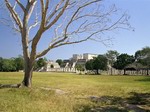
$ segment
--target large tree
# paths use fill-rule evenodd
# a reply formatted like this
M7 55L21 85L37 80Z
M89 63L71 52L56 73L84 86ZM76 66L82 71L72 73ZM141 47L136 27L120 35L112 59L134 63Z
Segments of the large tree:
M91 70L95 71L96 74L99 74L99 70L107 70L107 67L108 63L106 62L108 62L107 58L103 55L99 55L99 56L94 58L94 59L87 61L85 66L87 70Z
M117 58L116 62L114 63L113 67L117 69L122 70L128 65L133 63L135 60L134 56L126 54L120 54ZM124 73L125 75L125 70Z
M107 70L107 68L108 62L106 61L108 61L106 57L103 55L99 55L99 56L93 59L93 69L96 70L96 74L99 74L99 70Z
M85 67L87 70L93 70L93 60L90 60L86 62Z
M110 7L105 7L103 0L2 0L5 5L10 15L11 22L12 20L13 25L8 25L9 21L8 18L2 20L3 23L11 27L16 31L20 33L21 37L22 47L23 51L24 63L25 70L24 71L24 78L21 84L30 88L32 84L32 80L33 66L36 59L41 57L48 53L52 49L65 45L79 43L85 41L89 39L103 42L108 39L101 38L104 33L110 31L120 28L129 28L128 19L129 19L127 15L123 13L118 18L116 14L117 10L114 5ZM43 50L38 52L38 44L42 38L43 39L44 35L48 30L50 34L49 45ZM33 33L30 32L35 32Z

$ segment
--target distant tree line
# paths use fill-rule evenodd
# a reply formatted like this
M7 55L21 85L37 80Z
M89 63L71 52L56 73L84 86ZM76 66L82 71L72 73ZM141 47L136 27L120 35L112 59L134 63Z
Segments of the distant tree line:
M100 74L100 71L103 70L108 70L109 67L111 70L111 76L112 74L112 68L114 68L118 70L125 70L125 68L129 65L134 63L135 64L139 64L143 66L144 67L140 67L146 69L144 70L149 70L150 68L150 47L144 47L143 49L136 51L134 55L130 55L126 53L121 53L123 54L118 53L116 50L112 50L106 51L108 52L103 55L99 55L99 56L94 58L94 59L87 61L85 65L81 64L83 65L77 65L75 66L77 70L81 71L85 71L86 70L90 71L95 74ZM63 66L61 65L64 65L65 61L61 59L57 59L56 61L61 67L65 67ZM125 75L125 72L124 73ZM148 73L147 74L148 76Z
M147 75L149 75L148 71L150 68L150 47L145 47L141 50L136 51L134 56L132 55L125 54L121 54L118 56L116 61L114 62L113 67L120 70L124 70L125 70L126 67L127 66L134 63L136 65L140 64L141 65L143 66L139 66L141 67L137 69L142 69L147 70ZM125 75L125 71L124 71L124 73Z
M130 55L126 53L119 54L117 51L110 50L105 54L104 55L100 55L97 57L91 60L87 61L87 64L86 62L85 66L87 70L95 71L95 74L99 74L99 70L107 70L108 68L108 64L111 68L115 68L119 70L125 70L125 67L129 65L129 64L133 64L134 63L142 65L144 67L140 67L146 69L148 72L149 68L150 70L150 47L145 47L141 50L139 50L135 52L135 55ZM147 75L149 75L149 73L147 72ZM125 72L124 73L125 75Z
M3 72L10 72L22 70L24 69L24 65L23 62L24 64L22 56L18 56L17 58L3 59L5 58L0 57L0 71Z
M0 58L0 72L17 72L21 70L24 70L24 61L22 56L17 56L19 57L6 59L1 57ZM35 61L34 68L34 70L36 70L46 65L46 58L39 58L39 59Z
M91 71L96 74L100 74L100 71L103 70L108 70L108 65L110 68L114 68L120 70L124 70L127 65L135 63L137 64L141 64L146 70L149 70L150 68L150 47L144 47L144 48L135 52L135 55L130 55L126 53L119 54L117 51L113 50L111 50L107 51L107 53L103 55L98 55L100 56L96 57L93 59L86 62L85 66L83 65L79 65L75 66L77 70L82 71L88 70ZM10 72L15 71L24 70L24 64L23 57L21 56L16 57L18 58L3 59L5 58L0 57L0 72ZM46 65L47 59L45 58L39 58L39 59L35 61L34 66L34 70L37 70ZM65 65L65 60L57 59L56 62L62 67L66 66ZM147 71L147 75L149 74ZM112 72L111 73L112 75ZM125 72L124 73L125 75Z

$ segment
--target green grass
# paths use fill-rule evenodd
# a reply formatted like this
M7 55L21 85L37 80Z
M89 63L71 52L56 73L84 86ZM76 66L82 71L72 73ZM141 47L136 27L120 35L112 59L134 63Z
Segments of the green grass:
M134 112L138 109L142 111L150 110L150 77L146 76L113 76L101 75L103 76L95 75L81 75L61 73L51 73L45 72L47 73L33 73L33 88L22 88L16 89L12 88L0 89L0 112L98 112L96 111L103 112ZM15 73L0 73L0 84L13 84L21 82L23 78L23 73ZM65 92L65 94L60 94L56 93L55 89L59 89ZM137 107L131 109L125 105L128 104L134 105ZM42 87L46 88L50 88L53 90L45 90L40 88ZM92 99L93 96L96 99Z

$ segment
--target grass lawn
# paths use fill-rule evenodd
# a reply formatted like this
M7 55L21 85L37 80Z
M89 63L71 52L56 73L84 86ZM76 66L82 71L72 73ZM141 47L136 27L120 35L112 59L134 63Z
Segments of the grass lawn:
M11 88L0 89L0 112L150 112L150 77L146 76L117 76L95 75L81 75L61 73L53 73L46 72L42 73L34 73L33 78L33 88L21 88L17 89ZM0 72L0 84L13 84L21 82L23 78L23 73L11 72L13 73L4 73Z

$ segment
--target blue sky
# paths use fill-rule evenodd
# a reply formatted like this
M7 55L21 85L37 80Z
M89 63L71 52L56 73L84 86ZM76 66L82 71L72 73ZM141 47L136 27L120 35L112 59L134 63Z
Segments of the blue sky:
M107 52L107 50L116 50L120 53L127 53L133 55L136 51L141 49L146 46L150 46L150 23L149 25L150 17L150 0L105 0L106 3L112 4L114 3L119 8L123 11L125 11L131 16L130 21L129 19L131 26L135 28L135 31L121 30L112 34L110 32L110 37L113 37L112 42L113 45L109 46L109 47L102 44L102 43L91 41L84 42L79 44L69 45L54 49L49 52L45 57L51 60L62 59L67 59L71 57L73 53L74 54L92 53L97 54L103 54ZM21 42L19 35L15 35L12 30L8 27L3 25L4 24L0 24L0 57L6 58L15 57L22 53ZM42 48L42 44L40 47Z

